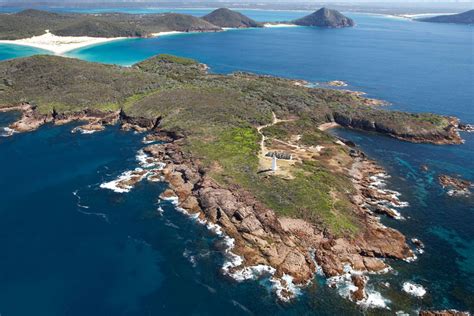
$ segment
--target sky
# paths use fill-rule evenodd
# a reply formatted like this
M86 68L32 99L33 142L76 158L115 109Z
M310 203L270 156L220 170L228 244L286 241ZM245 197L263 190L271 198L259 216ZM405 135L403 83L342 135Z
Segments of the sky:
M114 2L118 3L123 2L148 3L162 3L164 2L169 3L173 2L180 3L193 3L195 4L200 2L211 3L234 3L232 4L241 3L251 3L255 4L260 3L290 3L301 4L303 3L308 4L312 3L316 4L333 3L331 4L342 3L391 3L403 3L407 4L414 3L467 3L472 0L419 0L415 1L411 0L331 0L317 1L299 0L295 1L287 0L204 0L206 1L198 0L145 0L73 0L0 0L0 3L7 3L11 4L18 3L44 3L48 2L65 3L97 3Z

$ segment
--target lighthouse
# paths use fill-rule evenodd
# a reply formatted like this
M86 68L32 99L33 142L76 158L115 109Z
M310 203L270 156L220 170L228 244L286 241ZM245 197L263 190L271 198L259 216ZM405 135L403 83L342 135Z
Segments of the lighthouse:
M277 158L275 154L272 157L272 163L271 170L274 172L278 171L277 170Z

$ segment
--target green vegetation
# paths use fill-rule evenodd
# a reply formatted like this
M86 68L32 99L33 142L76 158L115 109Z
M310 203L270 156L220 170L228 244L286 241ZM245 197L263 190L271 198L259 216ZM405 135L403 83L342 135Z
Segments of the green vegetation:
M144 68L147 66L155 66L161 62L164 62L176 64L187 66L194 65L198 65L198 63L193 59L176 56L167 54L161 54L144 61L138 64L137 65L144 70L148 70ZM154 69L157 67L153 67Z
M306 161L302 164L295 167L294 179L288 180L277 177L271 177L263 179L262 184L253 188L261 198L265 201L267 205L273 209L279 214L284 216L302 218L326 228L336 234L349 234L357 232L359 228L358 222L354 214L351 209L353 206L350 202L348 196L353 190L350 180L340 174L334 172L316 161Z
M302 218L327 228L336 234L349 234L357 232L359 228L357 220L353 214L348 196L353 190L351 182L343 175L330 170L321 163L316 161L309 161L294 166L294 178L289 180L278 177L267 177L258 174L258 155L260 138L255 128L247 127L237 127L220 132L218 137L211 141L204 141L199 138L191 140L185 148L191 152L193 156L202 159L203 163L211 170L211 176L221 184L225 186L238 185L254 193L261 201L281 216Z
M236 11L231 10L226 8L221 8L215 10L207 15L203 17L203 19L213 24L221 27L232 28L262 27L264 25L261 23L259 23Z
M258 160L257 156L259 149L259 143L260 137L255 129L251 127L236 127L221 131L216 139L209 141L205 141L198 138L193 140L186 148L197 157L201 158L206 166L210 167L212 176L221 183L228 185L236 182L247 187L251 183L251 179L256 177L258 166ZM212 165L217 163L218 166Z
M364 105L364 98L342 91L307 88L285 79L241 73L226 75L208 74L203 66L193 60L166 55L160 55L130 67L118 67L53 56L37 56L0 62L0 107L26 102L34 105L40 114L61 113L91 109L106 111L122 109L128 117L154 121L160 117L160 127L184 136L182 148L200 161L214 179L224 186L240 187L251 192L263 203L281 215L306 219L337 234L351 234L359 229L360 225L352 210L350 198L354 188L342 170L350 161L349 155L342 147L335 145L333 137L317 129L319 125L333 119L349 126L365 128L376 126L378 130L397 136L409 137L418 133L436 133L447 125L447 118L431 114L413 114L385 111ZM309 156L292 166L291 177L268 176L259 172L260 135L256 127L272 123L272 111L280 119L287 120L261 130L270 141L276 140L287 141L300 134L299 144L310 146L322 145L327 149L316 158Z

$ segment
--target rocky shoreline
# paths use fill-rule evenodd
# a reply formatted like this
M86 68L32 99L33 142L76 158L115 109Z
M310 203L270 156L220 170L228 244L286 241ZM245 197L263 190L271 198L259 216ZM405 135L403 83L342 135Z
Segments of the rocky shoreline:
M169 188L159 198L173 201L179 209L211 227L218 228L228 239L229 248L226 252L229 261L223 268L223 272L239 281L264 275L270 277L276 288L277 293L282 300L288 300L294 297L296 289L311 282L318 271L328 278L328 285L339 287L338 280L348 279L356 286L348 298L362 305L366 304L370 294L366 292L365 287L370 273L385 273L391 268L384 262L384 258L408 260L415 258L414 253L407 244L405 237L399 232L381 224L376 214L367 203L379 199L401 204L391 191L376 188L382 169L362 155L354 159L352 178L358 192L354 197L354 211L364 224L364 230L356 236L334 236L329 232L301 219L287 218L280 218L270 209L258 202L252 194L238 187L224 188L208 176L206 169L201 166L200 162L181 150L181 138L168 143L149 145L143 149L151 161L162 163L165 167L159 171L161 178L169 184Z
M413 134L409 133L400 133L390 126L381 124L377 124L369 119L361 117L352 117L340 112L335 112L332 116L331 122L332 121L344 127L354 128L360 130L371 131L391 136L400 140L416 143L429 143L438 145L455 144L461 144L464 142L459 133L461 124L458 118L452 117L448 117L449 123L442 131L426 131L426 133Z
M8 127L13 132L28 132L33 131L45 124L50 123L57 125L61 125L75 121L85 121L87 124L77 127L74 132L89 133L102 130L104 126L111 125L120 124L123 130L133 130L139 132L144 132L158 129L161 118L160 117L153 119L126 115L123 110L115 111L106 111L90 109L60 113L54 110L50 113L39 113L35 106L25 103L17 105L0 108L0 112L14 111L18 111L22 113L21 118ZM472 130L472 125L460 123L459 119L453 117L449 117L449 125L441 131L437 132L432 131L428 133L416 135L400 134L388 127L373 122L367 119L350 117L337 111L327 116L327 123L332 124L331 127L338 126L376 132L402 140L417 143L428 143L441 145L452 144L461 144L464 142L459 133L460 131L464 131L468 132ZM375 102L379 105L380 100L366 99L366 102Z
M78 121L83 122L86 124L73 128L72 133L78 132L87 134L102 130L107 126L119 123L122 129L128 131L133 130L139 132L145 132L151 130L157 126L159 119L153 120L144 118L127 116L123 111L105 111L88 109L74 112L59 113L54 110L50 113L44 114L37 111L35 106L25 103L19 104L21 105L0 108L0 112L15 111L19 111L22 115L19 120L11 124L8 128L15 132L31 132L46 124L50 123L56 125L62 125Z
M151 131L143 140L145 144L151 144L144 148L140 159L141 167L123 174L117 179L100 186L121 193L128 192L135 184L144 179L152 181L166 181L170 187L159 197L165 200L171 200L178 209L191 216L223 236L228 247L225 252L228 261L222 269L223 273L239 281L265 276L270 278L280 299L284 301L291 300L301 288L311 282L318 272L328 279L328 285L337 288L349 284L349 290L344 292L344 296L362 306L386 307L384 302L374 304L373 294L380 297L380 293L368 293L366 286L371 273L387 273L392 268L385 262L386 258L410 261L416 259L416 255L408 245L405 236L396 230L382 225L378 216L382 214L395 219L403 218L397 209L408 205L400 200L397 192L386 189L384 180L388 177L382 168L355 149L351 149L352 167L347 173L357 191L352 198L354 214L364 226L362 231L353 236L334 236L329 232L301 219L279 217L270 209L261 203L249 192L237 186L223 187L212 179L200 161L182 150L183 135L159 130L160 117L154 120L127 116L123 111L106 112L90 110L61 114L54 111L50 114L38 114L30 104L22 104L18 106L3 109L22 112L22 117L9 127L16 132L32 131L47 123L59 125L75 121L83 121L87 124L74 128L73 132L88 133L103 130L105 125L120 124L122 129L140 132ZM156 144L157 141L166 143Z

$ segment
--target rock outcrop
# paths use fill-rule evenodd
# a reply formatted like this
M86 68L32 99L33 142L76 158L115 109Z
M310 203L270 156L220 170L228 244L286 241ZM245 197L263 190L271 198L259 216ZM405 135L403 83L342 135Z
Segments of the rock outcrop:
M469 181L462 179L446 175L441 175L437 178L440 184L443 188L448 190L447 194L451 196L465 196L470 194L471 193L471 189L474 188L474 184Z
M421 311L419 312L419 316L468 316L471 314L468 312L463 312L452 309L451 310L447 310L431 311Z
M368 131L372 131L391 136L398 139L418 143L447 144L460 144L464 142L458 132L459 119L452 117L447 118L447 122L446 126L435 129L424 129L420 119L420 125L411 127L407 124L399 124L395 122L403 119L403 114L393 112L394 120L387 117L383 119L378 118L378 114L375 110L362 116L356 112L336 111L333 112L331 120L340 125L346 127L354 128ZM400 115L400 117L395 117L395 115Z

